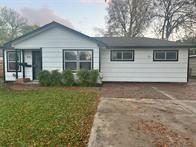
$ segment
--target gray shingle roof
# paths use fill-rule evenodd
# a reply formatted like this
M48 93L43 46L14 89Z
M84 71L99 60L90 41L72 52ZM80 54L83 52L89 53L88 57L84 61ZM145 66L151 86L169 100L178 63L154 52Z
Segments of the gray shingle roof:
M181 48L186 47L196 47L196 45L184 43L178 42L169 41L165 40L157 39L142 37L131 38L125 37L94 37L95 39L104 43L107 47L111 48L126 47L143 48L160 47L177 47Z

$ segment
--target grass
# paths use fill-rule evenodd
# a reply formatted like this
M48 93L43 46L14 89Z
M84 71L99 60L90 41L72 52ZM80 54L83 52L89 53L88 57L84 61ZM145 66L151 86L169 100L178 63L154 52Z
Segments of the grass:
M3 88L0 88L0 146L66 146L85 146L88 140L88 136L90 132L91 127L94 114L96 110L97 101L97 97L95 93L87 92L82 92L75 90L67 90L60 88L50 88L46 90L19 91L14 91Z

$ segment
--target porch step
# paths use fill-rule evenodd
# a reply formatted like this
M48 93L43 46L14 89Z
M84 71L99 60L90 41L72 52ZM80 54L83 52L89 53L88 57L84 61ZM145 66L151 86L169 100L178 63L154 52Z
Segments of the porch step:
M38 85L39 83L39 81L38 80L34 80L32 81L23 83L26 85Z

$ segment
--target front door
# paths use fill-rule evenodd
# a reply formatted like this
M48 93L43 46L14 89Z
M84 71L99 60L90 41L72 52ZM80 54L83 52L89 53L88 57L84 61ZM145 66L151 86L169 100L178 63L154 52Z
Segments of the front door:
M42 66L42 60L41 51L32 51L32 61L33 65L32 63L33 73L33 80L37 80L38 78L38 74L40 70L41 72Z

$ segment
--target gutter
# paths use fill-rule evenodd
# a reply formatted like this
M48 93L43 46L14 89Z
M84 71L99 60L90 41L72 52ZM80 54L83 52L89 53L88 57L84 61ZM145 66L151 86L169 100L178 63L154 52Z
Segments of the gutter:
M175 46L107 46L105 47L109 49L120 48L196 48L196 45L177 45Z

